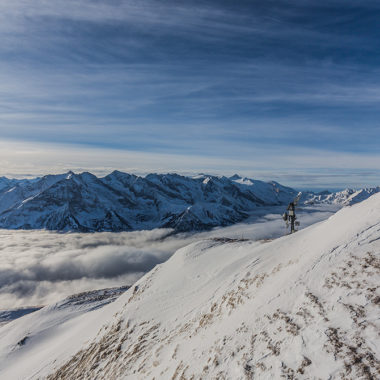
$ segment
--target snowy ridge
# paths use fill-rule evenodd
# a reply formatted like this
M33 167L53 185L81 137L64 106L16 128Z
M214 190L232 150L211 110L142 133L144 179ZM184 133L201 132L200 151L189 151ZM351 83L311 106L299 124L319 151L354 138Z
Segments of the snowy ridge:
M63 324L45 335L33 330L35 322L48 312L43 309L0 328L0 345L3 349L0 358L0 376L4 378L92 379L96 378L119 379L270 379L274 378L373 379L380 375L379 307L380 301L380 193L361 203L343 209L327 220L271 242L259 242L224 239L211 239L192 244L178 251L165 263L157 266L140 280L114 303ZM17 346L19 336L13 336L22 329L28 329L30 338L23 346Z
M0 347L0 356L5 356L23 349L25 356L30 354L29 346L31 341L37 338L38 345L38 339L43 340L48 336L58 340L60 345L62 344L59 333L62 326L72 325L72 321L85 320L87 315L91 315L86 322L90 323L93 312L113 302L130 287L125 285L124 287L110 288L76 294L68 297L61 301L43 308L42 307L25 309L24 311L30 313L20 319L20 315L11 315L10 318L18 318L10 322L3 319L2 323L8 322L3 329L11 340L16 343L9 346L5 344ZM47 353L54 348L54 342L51 347L45 347ZM40 309L37 314L33 309ZM24 379L31 375L23 375ZM0 364L0 374L3 366ZM16 378L11 375L9 379ZM73 327L71 333L75 332ZM15 323L16 328L12 327Z
M356 203L360 202L366 199L375 194L380 192L380 186L372 188L366 188L357 190L351 189L346 189L342 191L331 193L327 191L315 194L316 193L308 192L302 195L301 202L305 205L332 204L344 206L352 205Z
M49 316L51 316L51 310L59 311L60 318L58 318L58 324L62 322L62 314L66 313L69 317L97 309L116 300L119 296L127 290L130 286L124 286L122 287L108 288L84 292L72 295L66 298L62 301L50 306L47 308ZM25 315L27 315L43 308L43 306L36 306L32 307L24 307L11 310L0 310L0 326L4 325ZM19 331L20 334L26 334L20 341L25 338L28 338L27 332L23 331Z
M0 228L13 229L46 229L50 230L91 232L96 231L126 231L159 228L171 228L177 231L206 230L213 227L230 225L242 221L262 208L286 204L296 196L297 191L274 182L263 182L234 175L230 178L205 175L187 177L176 174L150 174L145 177L115 171L102 179L86 172L77 175L72 172L59 175L50 175L30 180L10 180L4 177L0 178ZM323 194L305 193L302 198L305 205L331 203L342 205L356 203L379 191L379 188Z

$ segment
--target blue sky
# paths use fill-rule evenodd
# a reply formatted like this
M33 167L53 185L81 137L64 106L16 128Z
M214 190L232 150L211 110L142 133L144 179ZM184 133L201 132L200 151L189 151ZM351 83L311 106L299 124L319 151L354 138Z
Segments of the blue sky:
M0 4L0 151L1 175L16 176L41 174L71 169L92 171L101 174L113 169L144 173L152 171L205 172L229 174L238 173L261 179L274 179L289 185L313 188L380 185L380 27L380 3L376 1L329 0L226 1L48 0L2 0Z

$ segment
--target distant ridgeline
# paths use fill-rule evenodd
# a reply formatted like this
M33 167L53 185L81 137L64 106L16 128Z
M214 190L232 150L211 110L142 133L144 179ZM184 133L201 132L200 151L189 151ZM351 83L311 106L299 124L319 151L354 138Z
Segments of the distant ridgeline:
M172 228L176 231L204 230L218 226L225 226L242 221L251 213L263 207L285 205L297 195L298 191L275 182L264 182L240 177L236 175L231 177L203 175L188 177L175 174L150 174L145 177L115 171L105 177L99 178L88 172L77 174L70 172L59 175L48 175L40 178L16 180L0 177L0 228L13 229L46 229L50 230L91 232L98 231L126 231L159 228ZM301 204L334 203L344 205L358 202L380 191L380 187L356 191L348 190L336 193L325 192L317 194L310 192L304 193L301 199Z

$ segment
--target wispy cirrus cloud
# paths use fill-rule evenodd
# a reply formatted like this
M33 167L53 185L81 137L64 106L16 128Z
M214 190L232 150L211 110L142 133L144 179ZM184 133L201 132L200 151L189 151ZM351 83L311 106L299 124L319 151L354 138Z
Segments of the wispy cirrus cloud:
M113 156L116 149L148 153L216 158L224 156L249 165L257 156L251 152L260 151L269 163L273 152L297 152L303 149L335 152L341 156L359 156L362 161L378 154L380 111L378 105L380 92L377 15L380 11L376 2L333 1L326 3L314 1L243 1L238 4L222 1L149 1L37 0L33 2L19 0L11 1L6 0L0 3L0 138L33 142L80 144L109 150L103 154ZM274 177L278 167L273 166L272 170Z

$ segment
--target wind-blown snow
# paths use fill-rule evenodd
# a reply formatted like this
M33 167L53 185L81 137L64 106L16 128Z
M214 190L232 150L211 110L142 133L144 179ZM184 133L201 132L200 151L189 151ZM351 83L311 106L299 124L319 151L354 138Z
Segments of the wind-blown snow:
M92 379L96 378L119 379L198 379L202 378L235 379L310 378L337 379L342 377L356 379L377 378L380 372L379 342L380 199L380 193L357 205L343 209L325 221L288 236L267 243L216 238L194 243L177 251L166 263L157 266L115 302L99 310L89 312L43 329L43 321L59 311L56 306L46 308L12 322L0 328L0 377L7 378Z

